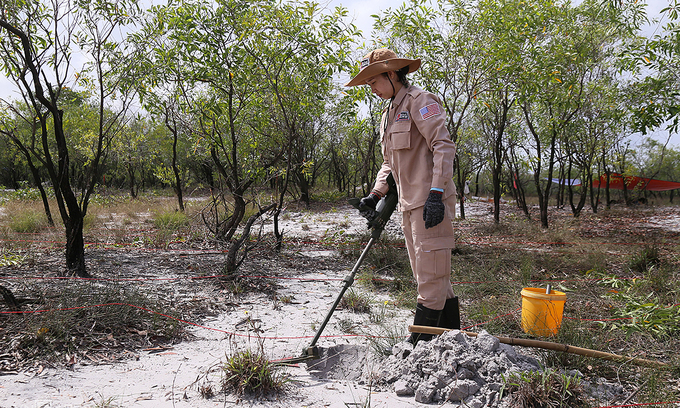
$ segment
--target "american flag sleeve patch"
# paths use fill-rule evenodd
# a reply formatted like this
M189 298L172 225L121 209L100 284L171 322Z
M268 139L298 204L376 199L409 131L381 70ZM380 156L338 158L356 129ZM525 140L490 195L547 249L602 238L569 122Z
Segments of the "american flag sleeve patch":
M419 111L423 120L425 120L433 116L437 115L441 113L438 103L432 103L420 109Z

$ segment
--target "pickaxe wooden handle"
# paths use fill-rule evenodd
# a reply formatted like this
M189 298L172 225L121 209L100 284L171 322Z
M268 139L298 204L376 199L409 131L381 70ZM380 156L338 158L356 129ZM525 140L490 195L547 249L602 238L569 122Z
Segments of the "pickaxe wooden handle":
M562 344L551 342L527 339L493 336L499 339L501 343L520 346L538 348L564 352L618 362L629 362L636 365L664 369L671 368L666 364L661 362L632 357L623 356L605 352ZM411 332L427 334L440 335L452 329L426 326L411 325L408 329ZM461 331L469 336L474 337L478 336L478 333Z

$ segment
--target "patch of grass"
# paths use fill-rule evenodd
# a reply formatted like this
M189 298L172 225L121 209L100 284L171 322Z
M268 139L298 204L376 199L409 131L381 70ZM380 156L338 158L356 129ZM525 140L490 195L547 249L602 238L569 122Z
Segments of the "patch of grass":
M588 407L583 398L583 390L580 379L576 377L558 373L551 369L541 371L513 373L503 379L505 383L500 395L508 399L510 406L518 408L552 408L563 407L567 408Z
M371 266L375 272L380 273L381 275L399 278L407 277L411 279L413 275L411 269L407 251L405 247L402 239L395 239L384 237L374 244L366 257L366 264Z
M461 281L472 282L467 284L454 284L454 291L460 296L471 299L488 301L491 305L510 298L516 297L524 282L528 282L535 267L533 260L521 254L517 255L507 255L499 256L485 250L471 253L456 253L452 258L452 282ZM504 309L508 309L507 303ZM496 309L495 305L490 309Z
M31 208L25 208L27 209L13 211L11 212L9 226L12 231L19 233L37 233L46 230L49 226L44 211Z
M362 285L369 290L387 290L396 303L403 307L410 308L415 308L416 300L416 286L414 282L407 251L403 244L403 240L384 236L375 243L364 260L358 279ZM344 257L358 257L368 239L367 235L354 242L343 246L341 253Z
M393 294L394 303L400 307L411 310L415 310L417 303L417 285L410 279L407 280L403 279L395 279L392 284L394 289L390 290Z
M366 294L360 293L350 288L344 295L339 304L340 307L347 309L355 313L366 313L370 312L370 295Z
M377 355L390 355L393 346L405 340L408 335L405 326L397 325L391 325L383 323L376 326L371 330L364 333L369 342L371 348Z
M119 405L115 403L116 399L116 397L105 397L100 394L101 393L96 393L99 395L99 398L95 400L93 407L96 408L115 408L122 407L122 405Z
M61 284L58 292L44 296L43 313L36 313L16 318L16 324L22 324L22 335L9 351L18 353L25 359L44 359L63 362L64 354L74 356L94 348L104 347L111 351L129 349L149 344L151 338L153 342L170 341L183 337L183 328L179 322L148 311L160 311L171 316L181 314L172 307L161 303L159 299L149 297L140 287L113 282L100 283L96 282L66 281ZM123 342L123 338L128 339L129 343ZM137 332L137 336L130 335Z
M483 302L474 302L465 308L465 317L471 322L478 324L483 324L483 328L492 333L506 333L516 331L520 328L520 324L519 319L513 319L512 316L507 316L507 314L513 312L519 304L518 297L514 295L490 296Z
M158 212L156 213L153 221L154 225L157 229L155 237L155 244L158 246L167 246L176 234L190 225L189 219L184 212L176 211L168 211L166 212Z
M294 298L294 296L292 295L283 295L278 298L278 300L282 303L286 304L290 304Z
M581 327L577 320L567 319L563 319L561 325L560 329L555 336L547 339L549 341L561 344L576 345L583 348L592 349L598 349L609 341L607 332L600 330L598 326L594 326L590 329ZM541 356L541 360L546 367L555 367L559 369L566 367L574 368L582 372L600 371L600 374L609 376L611 374L607 365L598 366L593 364L593 359L575 354L569 353L557 353L546 350L538 349L536 351L537 355ZM573 316L578 318L578 315Z
M316 201L326 203L331 203L339 201L346 198L346 194L334 189L332 190L317 191L311 194L310 198L312 201Z
M645 245L640 252L631 256L628 265L631 271L639 273L646 273L650 268L659 266L661 262L661 259L658 246L654 245Z
M155 215L154 220L154 224L156 228L163 230L170 230L175 231L181 228L189 225L189 220L186 214L182 212L178 211L169 211L167 212L160 212Z
M281 394L285 392L287 384L290 382L290 378L282 369L271 362L261 353L250 351L252 350L246 350L242 351L238 351L227 357L227 361L223 364L223 374L222 387L223 391L233 393L239 396L247 395L261 397Z
M348 334L357 334L357 333L356 329L359 325L351 319L344 318L338 320L337 325L338 329L342 332Z

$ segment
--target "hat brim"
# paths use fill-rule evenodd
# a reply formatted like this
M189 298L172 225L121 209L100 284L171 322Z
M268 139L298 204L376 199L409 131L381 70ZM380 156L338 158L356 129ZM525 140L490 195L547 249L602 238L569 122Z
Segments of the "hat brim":
M366 84L367 80L376 75L387 72L399 70L407 66L409 67L408 73L411 73L417 70L421 65L421 59L416 59L395 58L375 62L369 65L362 70L344 86L348 87L362 85Z

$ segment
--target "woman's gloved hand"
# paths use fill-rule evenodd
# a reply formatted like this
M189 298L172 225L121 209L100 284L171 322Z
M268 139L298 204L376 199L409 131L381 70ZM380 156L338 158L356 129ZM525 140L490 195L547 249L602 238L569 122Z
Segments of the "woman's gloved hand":
M424 206L423 217L426 229L434 227L443 221L445 212L445 206L442 201L443 193L436 190L431 190Z
M361 199L359 203L359 209L360 215L367 219L368 221L372 221L375 217L376 207L382 197L377 192L373 191L368 196Z

